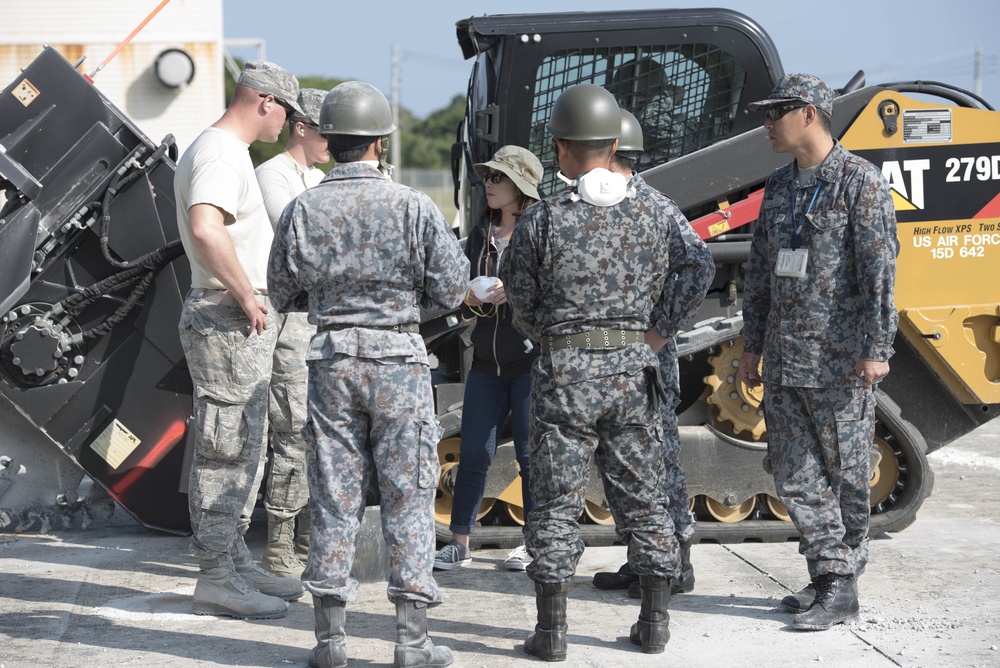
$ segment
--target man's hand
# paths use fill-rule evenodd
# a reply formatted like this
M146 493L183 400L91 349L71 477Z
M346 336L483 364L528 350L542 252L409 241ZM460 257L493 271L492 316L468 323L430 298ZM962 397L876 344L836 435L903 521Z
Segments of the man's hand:
M861 380L866 389L870 389L887 375L890 369L887 361L881 361L861 359L857 363L853 373L850 377L851 380Z
M761 376L759 372L760 360L760 356L749 352L745 352L740 356L738 371L739 379L750 389L754 389L762 384Z
M256 332L258 336L262 335L263 331L267 329L267 320L266 316L270 310L264 304L257 300L256 296L251 294L249 299L244 299L239 302L241 307L247 316L250 324L248 334Z
M656 353L666 344L667 339L658 334L654 327L644 332L644 342L651 347L654 353Z

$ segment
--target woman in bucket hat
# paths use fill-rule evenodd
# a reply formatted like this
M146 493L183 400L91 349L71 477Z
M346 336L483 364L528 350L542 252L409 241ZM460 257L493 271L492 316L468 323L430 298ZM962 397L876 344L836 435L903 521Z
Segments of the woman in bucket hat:
M484 494L488 469L495 455L499 438L509 415L521 482L525 518L532 506L528 488L529 473L528 432L530 400L530 369L538 353L537 346L514 329L503 285L497 278L509 239L519 217L527 207L540 199L537 188L544 170L536 156L524 148L508 145L499 149L490 161L473 166L485 186L486 206L483 216L468 237L465 250L471 264L470 287L466 294L464 314L476 320L470 331L473 361L466 383L461 431L460 464L456 477L450 526L452 541L438 552L434 564L437 569L450 570L470 563L469 541ZM508 570L523 571L530 559L522 545L510 553L504 564Z

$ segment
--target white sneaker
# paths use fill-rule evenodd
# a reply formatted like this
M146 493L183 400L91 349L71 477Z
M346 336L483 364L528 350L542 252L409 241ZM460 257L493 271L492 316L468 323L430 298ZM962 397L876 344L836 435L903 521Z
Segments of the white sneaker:
M505 568L510 571L525 571L527 565L533 560L528 554L524 545L522 545L509 553L504 563Z
M433 568L439 570L450 570L470 564L472 560L468 549L457 542L453 540L446 545L436 554Z

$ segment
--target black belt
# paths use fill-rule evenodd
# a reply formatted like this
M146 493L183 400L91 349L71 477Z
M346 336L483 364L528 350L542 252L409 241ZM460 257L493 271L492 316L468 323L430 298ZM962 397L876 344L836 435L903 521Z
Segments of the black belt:
M541 337L541 349L543 353L552 350L573 348L592 349L610 349L643 343L645 332L634 330L591 330L575 334L559 335L547 335Z
M337 324L330 324L318 327L318 332L335 331L341 331L349 329L358 328L382 331L393 331L403 333L419 333L419 324L406 324L379 326L375 325Z

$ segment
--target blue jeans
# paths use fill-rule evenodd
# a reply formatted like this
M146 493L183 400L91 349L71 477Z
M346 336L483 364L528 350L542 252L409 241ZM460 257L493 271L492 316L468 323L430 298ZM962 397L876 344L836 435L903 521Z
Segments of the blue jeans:
M453 533L468 535L472 533L476 520L476 515L484 495L488 469L495 455L499 437L509 414L516 456L520 471L525 518L534 506L529 493L529 463L528 438L530 403L530 372L507 378L499 377L473 369L469 372L465 389L462 420L459 468L455 483L450 529Z

